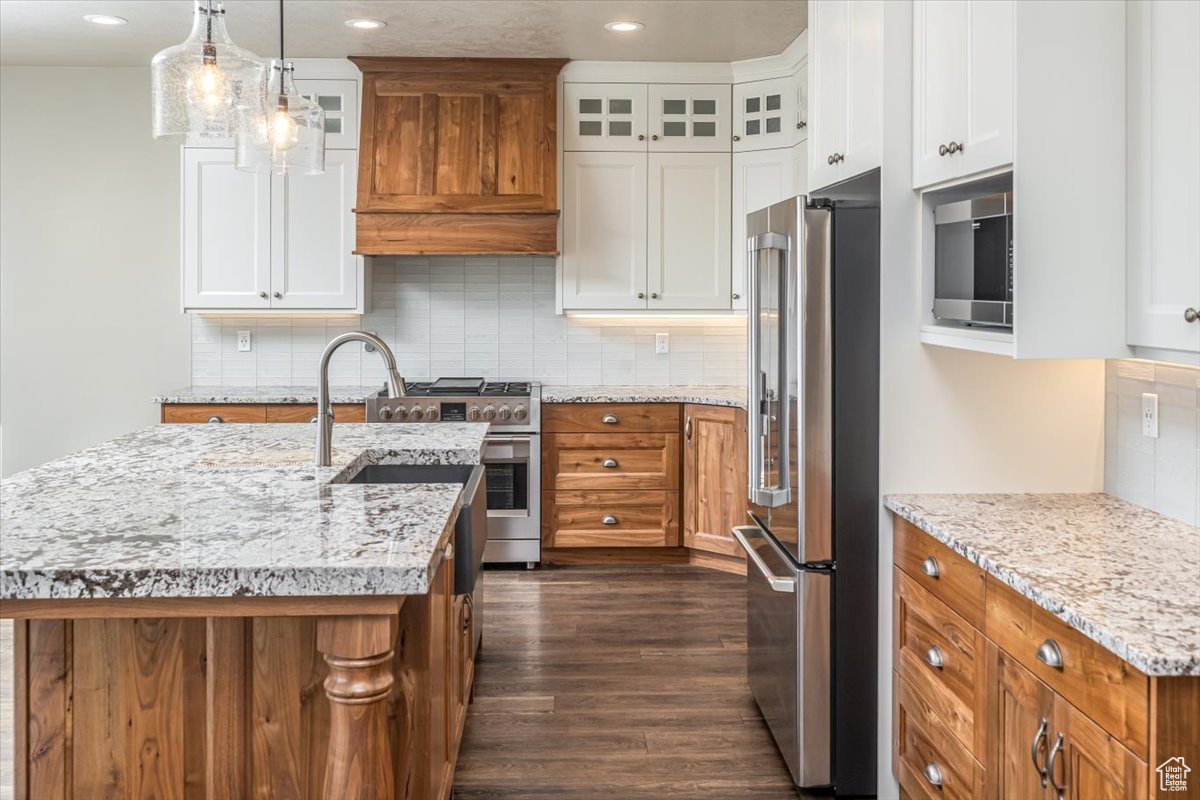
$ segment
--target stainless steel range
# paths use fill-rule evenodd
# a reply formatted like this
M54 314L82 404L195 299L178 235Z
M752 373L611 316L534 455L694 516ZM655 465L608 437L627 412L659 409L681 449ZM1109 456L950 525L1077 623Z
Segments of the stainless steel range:
M531 569L540 561L540 384L535 382L493 382L478 378L442 378L435 381L408 383L405 397L388 398L385 391L367 400L367 421L412 423L473 422L490 422L483 460L486 471L488 530L484 562L500 563L523 562Z

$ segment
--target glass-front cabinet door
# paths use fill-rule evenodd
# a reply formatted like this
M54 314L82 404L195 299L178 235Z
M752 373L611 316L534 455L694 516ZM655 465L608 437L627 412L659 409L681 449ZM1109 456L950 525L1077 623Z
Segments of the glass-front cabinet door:
M326 140L325 145L327 149L357 149L359 144L358 127L358 97L357 80L296 79L296 86L300 93L317 103L325 111L325 128Z
M661 152L730 152L731 105L730 86L726 84L651 84L649 88L649 150Z
M735 127L733 134L733 150L739 152L791 146L795 142L796 124L795 106L797 98L793 77L788 77L734 85Z
M564 88L565 121L564 146L565 151L602 151L613 152L646 151L648 138L646 113L647 107L647 84L619 84L565 83Z

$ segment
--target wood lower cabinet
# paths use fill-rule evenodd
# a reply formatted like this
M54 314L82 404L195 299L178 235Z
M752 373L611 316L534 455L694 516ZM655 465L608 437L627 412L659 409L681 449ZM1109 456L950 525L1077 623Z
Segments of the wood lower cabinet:
M316 404L163 404L161 408L161 422L168 423L303 423L315 422L317 408ZM335 422L365 422L365 405L358 403L339 403L332 406Z
M547 547L666 547L678 544L678 493L668 491L630 491L582 490L545 492L543 496L543 545Z
M994 800L1114 800L1179 796L1160 788L1154 766L1175 757L1200 763L1200 677L1150 677L975 567L903 519L895 519L895 591L893 768L904 797L985 797ZM1036 653L1050 645L1061 657L1061 666L1046 664Z
M747 419L745 410L690 404L684 407L683 484L683 542L689 548L744 558L743 551L732 536L731 527L747 523Z

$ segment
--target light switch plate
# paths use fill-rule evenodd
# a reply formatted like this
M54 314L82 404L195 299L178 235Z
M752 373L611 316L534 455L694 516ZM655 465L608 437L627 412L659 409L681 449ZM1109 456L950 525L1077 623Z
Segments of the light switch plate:
M657 333L655 336L655 354L665 354L669 353L669 333Z
M1142 435L1151 438L1159 438L1158 402L1158 395L1154 393L1142 393Z
M251 352L251 331L247 330L239 330L237 334L237 352Z

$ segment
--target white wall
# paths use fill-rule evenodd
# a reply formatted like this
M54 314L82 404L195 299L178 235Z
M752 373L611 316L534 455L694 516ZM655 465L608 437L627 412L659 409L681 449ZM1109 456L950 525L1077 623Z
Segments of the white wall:
M881 197L881 491L887 493L1100 491L1102 487L1104 447L1104 361L1024 361L921 344L918 340L922 297L917 246L919 198L911 189L912 4L884 3L883 125L885 129ZM898 797L891 767L892 689L892 554L891 515L881 508L879 570L879 797Z
M148 401L153 394L187 382L189 367L189 326L179 307L179 148L151 139L149 77L147 68L0 67L0 423L3 433L2 472L6 475L157 421L159 409Z

